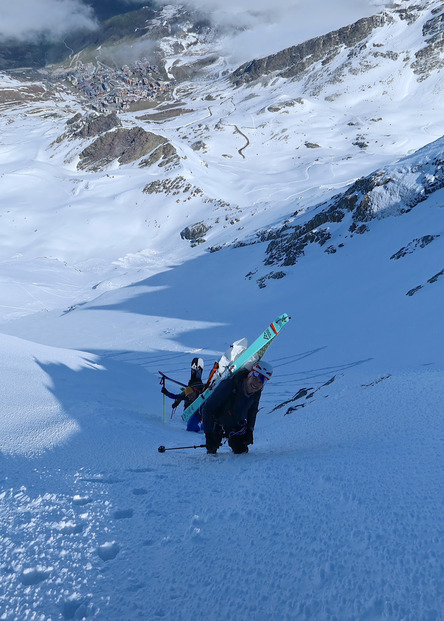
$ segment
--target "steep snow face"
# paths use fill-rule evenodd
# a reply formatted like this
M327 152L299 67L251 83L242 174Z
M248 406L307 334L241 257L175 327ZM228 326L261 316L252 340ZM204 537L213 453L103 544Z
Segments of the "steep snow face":
M202 443L202 436L185 432L177 420L162 424L157 378L142 371L140 364L181 368L183 380L191 355L143 351L134 365L135 351L124 353L130 364L115 360L115 352L98 357L2 336L0 344L4 399L14 411L16 430L9 423L8 408L0 407L2 432L0 512L1 567L0 600L5 619L63 618L68 619L195 619L201 614L203 602L212 602L217 609L206 612L207 619L231 618L235 606L237 619L341 619L372 618L384 620L439 618L442 600L440 542L443 463L441 441L443 430L441 406L444 395L442 368L375 374L357 363L325 367L321 351L284 347L264 397L249 455L235 456L224 446L215 458L199 450L156 452L159 443L170 447ZM288 407L272 412L271 405L292 382L300 397ZM12 374L28 398L28 403L15 392ZM297 343L301 328L300 320L289 337ZM348 356L350 342L344 341L341 354ZM223 589L232 584L229 599Z
M64 416L59 407L56 399L49 396L50 388L47 384L47 378L41 366L51 360L50 349L29 345L20 339L1 335L2 360L2 375L8 388L8 400L3 403L1 412L2 428L1 451L3 455L38 455L61 443L68 441L69 437L78 430L77 425ZM67 356L57 357L57 363L65 365L73 370L78 370L80 361L73 353L65 352ZM37 349L39 354L35 355Z

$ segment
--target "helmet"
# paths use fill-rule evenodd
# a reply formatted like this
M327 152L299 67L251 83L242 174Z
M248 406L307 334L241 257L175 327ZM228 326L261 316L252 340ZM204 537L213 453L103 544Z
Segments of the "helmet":
M192 360L191 369L194 370L200 369L201 373L203 371L204 367L204 363L202 359L203 358L195 358Z
M271 378L273 371L273 369L270 363L263 361L259 361L252 367L251 371L255 371L261 375L267 380Z

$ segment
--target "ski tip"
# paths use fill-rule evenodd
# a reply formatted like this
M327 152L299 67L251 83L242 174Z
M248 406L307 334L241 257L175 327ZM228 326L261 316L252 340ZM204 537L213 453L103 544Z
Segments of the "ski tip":
M280 321L286 322L290 320L291 318L292 317L287 314L288 313L284 313L278 317L277 320Z

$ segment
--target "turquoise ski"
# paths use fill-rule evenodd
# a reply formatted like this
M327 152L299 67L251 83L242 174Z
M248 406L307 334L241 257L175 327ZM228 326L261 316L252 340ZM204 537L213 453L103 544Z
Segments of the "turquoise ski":
M261 359L270 345L291 318L286 314L282 314L273 321L256 340L229 365L219 377L216 373L215 378L207 389L192 403L185 409L182 415L182 419L187 423L190 418L203 404L209 397L214 389L220 381L232 375L253 359L255 362Z

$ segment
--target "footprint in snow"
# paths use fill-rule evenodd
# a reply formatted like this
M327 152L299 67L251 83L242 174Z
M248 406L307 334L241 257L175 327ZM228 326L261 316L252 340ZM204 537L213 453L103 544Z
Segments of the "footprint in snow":
M63 603L62 612L64 619L86 618L87 614L87 607L88 599L80 596L79 594L75 593L67 598Z
M122 510L119 510L115 511L113 515L114 519L118 520L119 519L125 519L133 517L134 513L135 512L131 509L126 509Z
M23 585L28 586L35 585L47 579L49 576L53 568L36 567L23 570L20 576L20 579Z
M113 560L117 555L120 551L120 546L114 541L112 542L107 542L97 548L97 553L100 558L105 561Z
M132 490L132 493L135 495L145 495L149 492L144 488L136 488Z
M155 541L154 539L146 539L148 540L144 540L142 544L144 546L150 546L154 545Z

